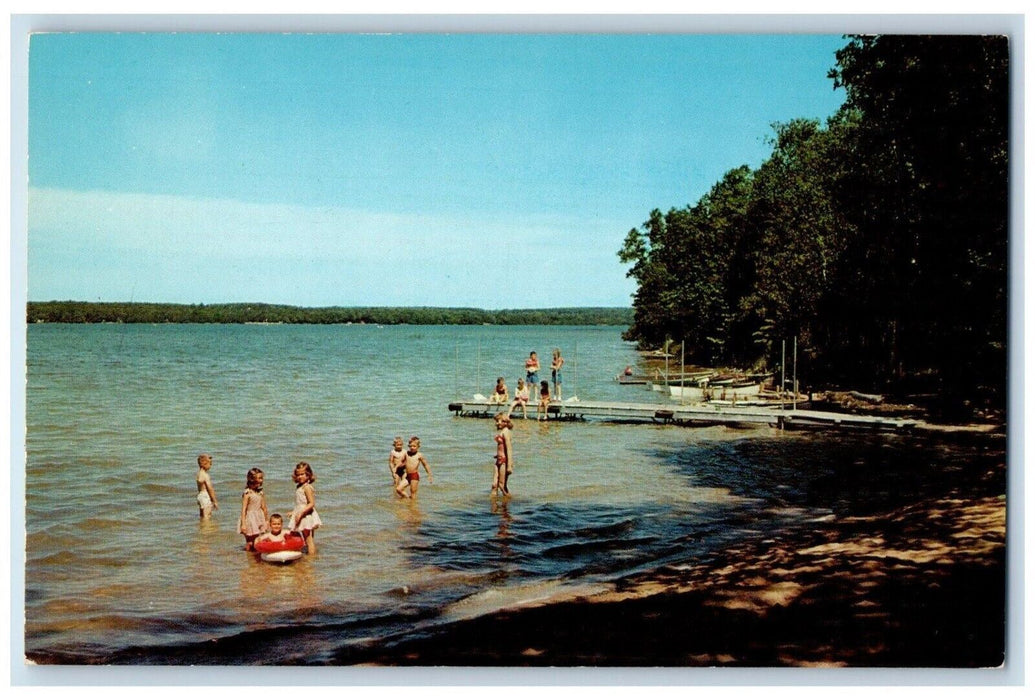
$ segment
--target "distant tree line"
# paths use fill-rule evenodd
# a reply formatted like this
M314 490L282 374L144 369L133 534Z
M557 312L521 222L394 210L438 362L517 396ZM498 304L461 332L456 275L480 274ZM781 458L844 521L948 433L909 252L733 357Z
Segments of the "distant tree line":
M185 304L59 301L31 302L27 303L27 323L218 323L355 324L473 325L486 324L509 325L605 325L628 326L632 321L632 308L569 308L514 310L483 310L470 308L400 307L331 307L313 308L255 303L213 304Z
M1002 401L1006 385L1009 47L1003 36L852 36L838 53L830 74L834 87L846 89L846 103L825 125L807 118L775 125L771 154L758 169L733 168L693 206L652 211L643 226L630 231L619 254L638 286L634 299L634 321L624 336L648 348L681 341L689 362L774 369L781 360L781 341L798 338L798 371L815 385L852 384L888 391L932 391L959 398L992 395Z

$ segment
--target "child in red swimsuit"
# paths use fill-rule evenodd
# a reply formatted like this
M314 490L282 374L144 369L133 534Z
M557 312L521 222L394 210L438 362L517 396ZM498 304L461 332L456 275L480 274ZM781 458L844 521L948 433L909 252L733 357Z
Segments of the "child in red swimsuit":
M495 497L500 490L505 494L509 494L508 481L513 469L512 463L511 440L510 429L514 426L506 413L500 413L495 416L497 433L494 437L497 447L495 458L494 473L491 494Z

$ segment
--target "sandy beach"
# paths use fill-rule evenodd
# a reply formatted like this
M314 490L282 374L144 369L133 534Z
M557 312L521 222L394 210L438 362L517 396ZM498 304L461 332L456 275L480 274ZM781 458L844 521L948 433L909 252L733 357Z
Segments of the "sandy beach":
M1004 664L1006 595L1005 554L1006 501L998 496L939 499L865 517L819 523L805 534L792 537L776 534L755 544L728 549L713 563L677 566L625 580L606 593L542 604L445 625L419 638L404 638L372 648L351 647L339 653L338 664L461 666L656 666L871 667L994 668Z

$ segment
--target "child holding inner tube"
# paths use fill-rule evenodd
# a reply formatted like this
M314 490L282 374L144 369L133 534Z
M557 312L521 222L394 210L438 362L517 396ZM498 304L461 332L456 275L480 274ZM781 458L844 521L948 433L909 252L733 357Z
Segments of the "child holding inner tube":
M267 529L268 512L265 495L263 491L264 474L262 470L257 468L252 468L246 474L246 488L242 495L242 504L239 522L239 531L245 538L245 551L252 551L255 539Z
M269 519L269 527L268 531L258 536L255 541L256 544L261 542L284 543L286 539L286 534L283 530L283 520L282 515L278 513L273 513Z
M309 554L316 554L314 535L314 531L323 524L315 508L315 493L312 485L315 480L315 475L310 465L304 461L297 464L293 473L293 479L296 483L295 504L288 526L289 530L301 533L306 543L306 547Z

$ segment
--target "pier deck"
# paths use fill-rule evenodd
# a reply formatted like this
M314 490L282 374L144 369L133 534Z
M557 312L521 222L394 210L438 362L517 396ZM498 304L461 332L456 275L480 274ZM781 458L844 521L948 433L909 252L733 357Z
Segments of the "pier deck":
M674 404L575 401L551 402L547 415L548 420L578 421L590 418L615 422L644 422L685 425L723 425L763 424L784 428L827 427L884 431L908 431L916 425L916 421L878 416L870 416L769 406L696 404L681 405ZM462 417L490 417L508 407L490 403L486 400L459 400L449 403L449 410ZM527 413L532 420L536 415L535 406L529 406Z

